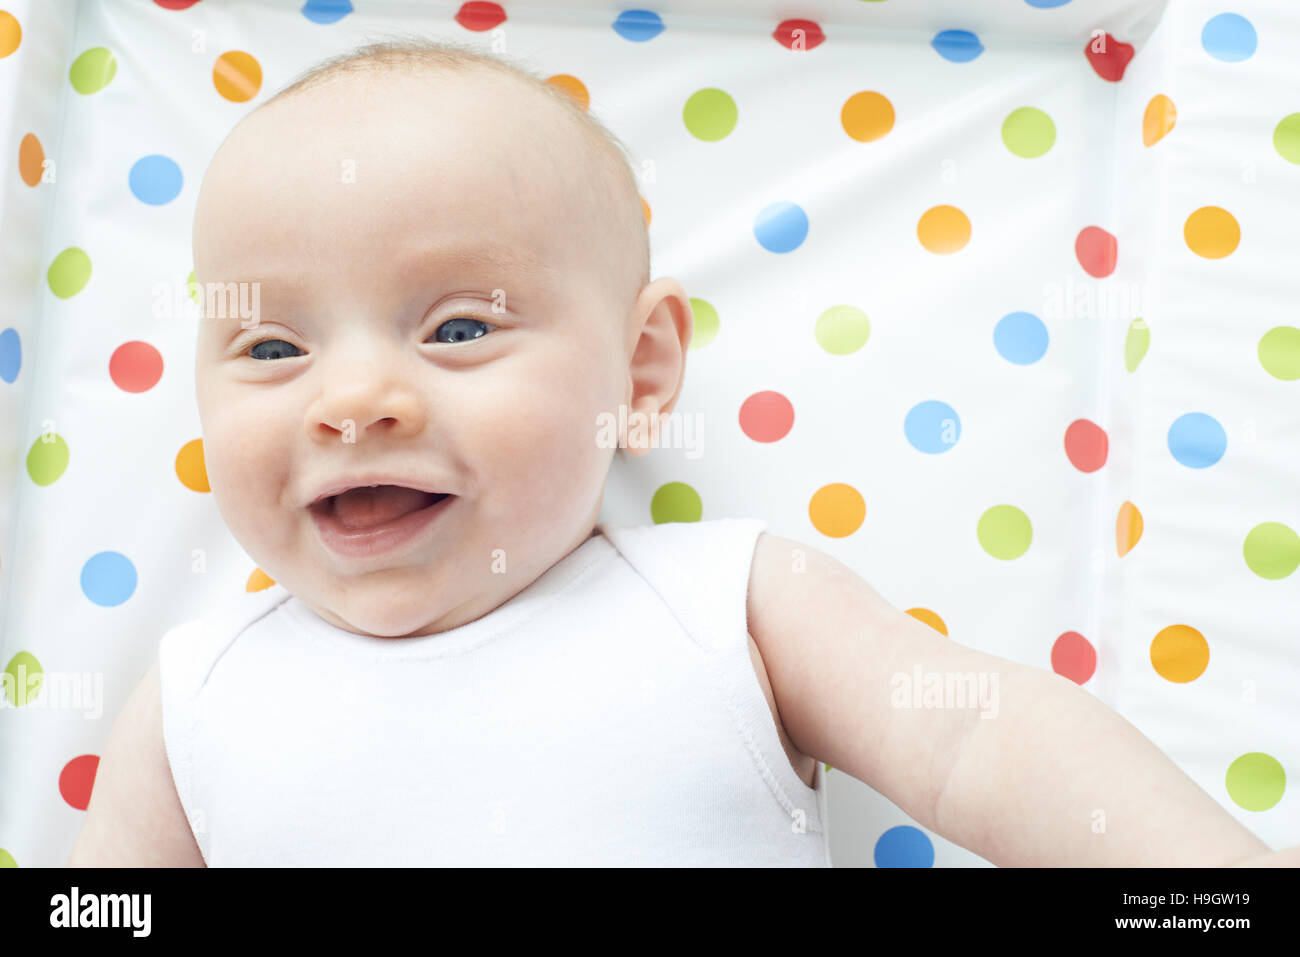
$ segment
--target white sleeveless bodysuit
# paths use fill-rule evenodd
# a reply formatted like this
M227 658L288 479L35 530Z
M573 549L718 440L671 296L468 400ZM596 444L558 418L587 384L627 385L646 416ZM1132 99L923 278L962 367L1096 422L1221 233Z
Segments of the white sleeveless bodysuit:
M755 518L643 526L604 526L512 599L475 621L438 634L408 638L367 637L334 627L277 585L240 598L222 615L177 625L159 644L164 740L177 792L208 866L830 866L823 767L818 761L812 789L799 780L784 750L749 654L746 603L752 554L764 523Z

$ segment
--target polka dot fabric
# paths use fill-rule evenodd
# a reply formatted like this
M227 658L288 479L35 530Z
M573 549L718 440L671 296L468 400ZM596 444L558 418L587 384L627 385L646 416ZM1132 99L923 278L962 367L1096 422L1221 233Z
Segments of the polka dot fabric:
M1300 193L1300 28L1284 0L1229 7L1203 0L1040 0L977 6L961 0L819 0L790 20L779 3L753 3L735 30L697 30L674 6L620 9L574 0L561 18L541 2L367 5L346 0L266 0L230 13L205 0L86 3L66 22L45 2L0 0L0 204L15 232L0 270L8 311L0 323L0 578L1 754L18 773L0 777L0 866L61 866L79 830L109 727L170 627L272 583L228 534L211 499L193 393L192 358L197 319L189 245L195 194L208 160L233 123L312 63L386 31L413 30L521 58L611 125L632 150L658 273L683 280L697 321L679 413L699 417L703 443L614 464L602 518L630 524L762 515L775 533L804 540L848 563L899 608L959 642L1065 675L1120 711L1242 822L1273 847L1300 843L1294 607L1299 563L1300 319L1290 278L1300 247L1291 200ZM977 866L981 860L920 827L870 788L832 770L828 778L835 864L890 867Z

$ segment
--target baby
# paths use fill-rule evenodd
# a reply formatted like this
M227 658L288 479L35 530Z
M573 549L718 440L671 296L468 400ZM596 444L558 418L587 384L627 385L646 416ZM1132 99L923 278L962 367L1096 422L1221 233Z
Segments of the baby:
M109 735L71 865L829 865L823 762L868 783L921 825L1001 866L1297 864L1300 847L1274 854L1121 717L1064 677L965 648L893 607L837 560L744 518L640 527L598 525L605 479L615 454L596 423L671 413L681 392L694 319L686 292L672 277L650 281L648 235L637 184L618 141L566 93L488 54L416 40L372 45L324 64L244 117L216 152L201 187L194 222L194 262L201 289L226 289L255 316L208 295L194 367L208 478L223 520L273 583L213 618L171 628ZM916 673L996 677L997 709L908 707L893 678ZM653 447L625 428L619 442L633 458Z

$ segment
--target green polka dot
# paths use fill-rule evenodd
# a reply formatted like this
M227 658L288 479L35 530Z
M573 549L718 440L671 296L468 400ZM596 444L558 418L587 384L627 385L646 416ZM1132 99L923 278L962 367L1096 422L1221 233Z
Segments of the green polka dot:
M980 517L977 528L977 537L984 550L992 557L1007 560L1018 558L1026 552L1032 540L1032 526L1024 512L1015 506L1003 504L990 508Z
M36 484L44 486L50 485L64 474L69 461L69 449L63 438L56 433L51 433L52 441L43 441L44 433L33 442L26 461L27 469L30 477Z
M9 662L4 672L2 692L12 707L21 707L33 701L39 695L43 682L43 671L39 662L30 652L20 651Z
M202 305L200 291L196 275L196 271L192 270L186 280L186 289L189 296L196 305Z
M691 349L702 348L713 342L716 337L719 327L719 318L715 307L705 300L691 297L690 302L695 322L694 335L690 344Z
M1300 164L1300 113L1294 113L1287 116L1280 121L1274 131L1273 142L1276 150L1283 158L1294 164Z
M818 318L815 328L815 337L824 350L835 355L845 355L855 352L867 342L870 332L870 324L867 316L862 310L850 305L837 305L828 309Z
M1251 571L1263 578L1275 580L1287 577L1300 567L1300 536L1286 525L1275 522L1265 522L1256 526L1248 533L1243 548L1245 560Z
M653 494L651 505L652 520L656 524L671 522L698 522L702 516L702 503L696 490L687 484L679 482L671 482L663 485Z
M18 866L16 859L6 849L0 848L0 868L17 868Z
M689 132L701 140L710 141L721 140L731 133L737 122L738 111L734 99L724 91L716 88L706 88L696 92L687 100L683 112L684 122Z
M1258 357L1265 370L1276 378L1286 381L1300 380L1300 328L1289 326L1279 326L1270 330L1261 337L1258 348Z
M116 73L116 59L111 51L104 47L95 47L85 51L74 60L70 69L70 80L75 90L84 95L92 94L101 90L111 82Z
M1150 342L1150 333L1149 328L1141 318L1136 318L1130 323L1125 340L1124 359L1126 370L1130 373L1135 371L1148 350Z
M52 262L47 272L47 281L52 293L59 298L67 299L79 293L86 286L91 274L91 262L87 252L77 247L69 247L61 252Z
M1225 778L1226 789L1234 802L1244 809L1252 811L1263 811L1274 807L1281 799L1285 790L1286 778L1282 765L1270 755L1259 752L1251 752L1240 756L1228 767Z
M1011 112L1004 121L1001 132L1003 142L1013 154L1026 158L1036 158L1048 152L1054 144L1056 133L1054 123L1044 111L1031 107L1021 107Z

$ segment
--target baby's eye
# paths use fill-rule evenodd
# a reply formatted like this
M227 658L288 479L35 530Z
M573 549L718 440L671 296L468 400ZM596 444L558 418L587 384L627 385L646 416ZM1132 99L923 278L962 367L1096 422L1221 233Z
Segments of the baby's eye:
M455 317L440 324L435 331L435 338L440 342L458 342L482 337L489 330L495 328L490 324L480 320L468 317Z
M294 349L301 353L296 347L282 339L267 339L254 344L248 351L251 358L262 360L269 360L288 357L297 357L286 353L286 349ZM272 346L270 350L265 350L262 355L255 354L256 350L263 346Z

